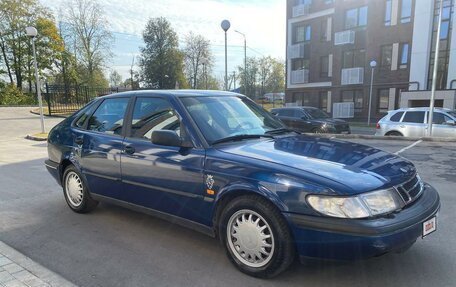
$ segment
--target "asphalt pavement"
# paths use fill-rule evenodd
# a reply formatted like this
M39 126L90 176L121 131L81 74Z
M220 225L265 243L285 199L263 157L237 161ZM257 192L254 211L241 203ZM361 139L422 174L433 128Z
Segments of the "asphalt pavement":
M310 260L303 264L295 263L290 270L271 280L262 280L249 277L236 270L226 258L222 248L216 240L199 233L150 216L107 204L100 204L93 213L82 215L72 212L66 205L61 188L47 172L43 163L47 156L46 143L35 142L24 139L26 134L37 132L39 128L38 117L29 113L27 108L0 108L0 240L73 283L80 286L287 286L456 286L454 278L456 273L456 231L454 206L456 205L456 143L423 142L403 151L400 155L413 161L422 177L439 191L442 202L442 208L438 218L438 229L436 233L418 241L408 252L400 254L390 254L368 260L352 262L333 262ZM395 153L414 143L409 141L353 140ZM57 118L46 118L47 128L62 120Z

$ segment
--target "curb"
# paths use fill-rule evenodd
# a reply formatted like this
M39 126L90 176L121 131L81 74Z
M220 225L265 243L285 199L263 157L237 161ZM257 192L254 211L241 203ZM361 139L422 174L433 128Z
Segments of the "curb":
M70 115L54 115L42 114L46 117L62 118L66 118ZM30 113L36 115L40 115L40 113L33 110L30 110Z
M447 138L437 137L409 137L387 136L380 136L368 135L346 134L318 134L318 137L332 138L349 139L361 139L372 140L407 141L416 141L420 140L428 142L456 142L456 138L452 137ZM317 136L314 134L308 134L306 135Z
M47 141L47 137L39 137L31 135L27 135L25 138L29 140L38 141Z
M1 254L20 266L40 279L48 284L53 287L61 287L65 286L72 287L77 285L75 285L56 273L46 268L15 249L11 247L4 242L0 241L0 254ZM37 286L32 284L29 286Z

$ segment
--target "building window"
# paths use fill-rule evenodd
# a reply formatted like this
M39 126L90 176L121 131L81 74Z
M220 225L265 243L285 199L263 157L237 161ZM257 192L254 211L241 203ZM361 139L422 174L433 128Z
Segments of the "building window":
M355 113L361 113L363 108L363 91L361 90L349 90L345 91L342 91L342 102L354 102L354 109Z
M408 43L404 43L402 44L401 45L401 49L400 66L399 64L400 69L405 69L408 67L409 59L409 45Z
M309 25L306 25L302 26L297 26L295 30L295 37L294 42L297 43L307 42L311 40L311 26Z
M444 6L442 10L442 18L440 36L440 40L444 40L448 39L449 36L450 24L451 11L452 7L450 6Z
M385 26L389 26L391 25L392 9L392 0L387 0L385 6L385 17L384 22Z
M367 6L362 6L364 7L360 7L352 9L347 10L345 16L345 28L348 29L360 27L363 27L367 25L367 18L368 10Z
M386 45L381 47L381 66L384 67L391 67L392 61L392 52L393 46L391 45Z
M412 1L414 0L402 0L401 11L401 23L407 23L411 22L412 8Z
M327 98L328 93L327 91L323 91L319 93L319 109L324 110L322 111L327 111L327 110L328 100L327 102L328 96Z
M307 59L294 59L292 62L292 70L294 71L298 70L309 69L309 60Z
M344 70L346 68L365 67L365 61L366 53L364 49L359 49L361 50L352 50L344 51L342 56L343 66Z
M310 5L312 4L312 0L296 0L295 3L296 7L298 5Z
M447 89L448 72L450 59L452 27L454 8L454 0L434 0L434 13L433 30L431 43L435 43L437 36L440 40L440 48L436 82L437 80L437 89ZM429 59L428 81L427 88L431 89L435 55L435 45L431 45L431 51ZM437 33L437 29L440 6L443 2L442 15L441 30L439 36Z
M386 113L388 112L389 104L389 89L379 89L378 92L378 109L377 109L379 113Z
M334 0L324 0L324 4L333 4L334 2Z
M329 69L329 56L322 56L320 59L320 77L328 77Z
M327 18L325 18L321 20L321 29L320 33L321 37L320 40L323 41L327 41L327 37L328 33L327 35L328 22Z

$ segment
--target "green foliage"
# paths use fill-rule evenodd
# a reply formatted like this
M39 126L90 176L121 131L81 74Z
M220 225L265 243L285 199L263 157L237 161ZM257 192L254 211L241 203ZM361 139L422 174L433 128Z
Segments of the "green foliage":
M7 72L11 84L15 82L18 88L22 88L23 82L27 81L31 90L34 74L31 39L25 34L25 28L29 26L37 27L38 33L36 40L37 60L41 75L46 76L45 72L52 70L53 66L52 59L58 58L63 49L63 43L57 32L52 15L36 0L1 0L0 5L0 45L2 61L2 69Z
M141 49L140 65L142 74L142 79L146 86L149 87L164 89L174 89L177 85L181 88L185 87L186 83L183 71L183 65L184 55L178 48L178 38L176 33L172 28L170 22L165 18L161 17L159 18L153 18L149 20L143 33L143 38L146 46Z
M281 61L268 56L269 57L255 58L247 58L247 69L246 73L243 65L238 67L239 77L241 89L241 93L242 93L252 98L256 98L260 97L266 93L272 93L283 92L285 88L285 64Z
M33 105L37 103L37 101L33 94L25 94L20 91L15 85L10 84L6 84L0 83L0 105Z

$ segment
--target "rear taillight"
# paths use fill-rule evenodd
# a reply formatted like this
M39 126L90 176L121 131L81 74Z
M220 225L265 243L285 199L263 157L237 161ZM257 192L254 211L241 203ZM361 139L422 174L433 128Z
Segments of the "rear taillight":
M381 128L379 123L376 124L376 129L380 129Z

